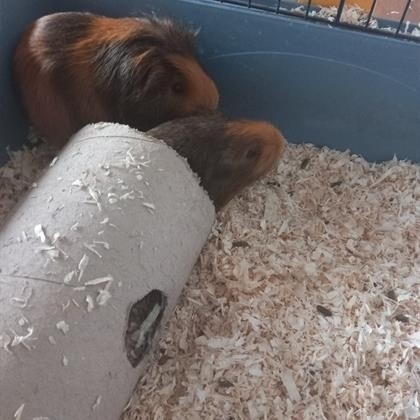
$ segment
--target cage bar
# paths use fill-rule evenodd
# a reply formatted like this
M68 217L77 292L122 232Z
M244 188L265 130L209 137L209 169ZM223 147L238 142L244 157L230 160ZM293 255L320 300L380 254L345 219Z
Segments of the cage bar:
M401 30L401 28L404 22L408 11L411 3L411 0L407 0L405 7L400 20L398 26L396 30L396 35L399 35Z

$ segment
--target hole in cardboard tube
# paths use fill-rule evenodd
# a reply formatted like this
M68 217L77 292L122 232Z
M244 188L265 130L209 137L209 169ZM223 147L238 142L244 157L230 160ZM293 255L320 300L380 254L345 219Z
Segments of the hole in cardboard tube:
M154 289L141 299L133 304L130 308L125 336L125 347L128 360L133 367L137 367L149 350L152 344L156 332L160 325L167 302L167 298L161 291Z

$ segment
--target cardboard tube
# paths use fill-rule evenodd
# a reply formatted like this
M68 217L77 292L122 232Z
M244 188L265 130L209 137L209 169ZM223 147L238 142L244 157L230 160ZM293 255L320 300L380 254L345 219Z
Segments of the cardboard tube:
M213 205L185 161L166 145L126 126L102 123L86 127L76 134L40 179L37 188L31 190L15 210L0 233L0 419L39 419L61 420L118 419L148 361L148 356L173 309L213 225L215 214Z

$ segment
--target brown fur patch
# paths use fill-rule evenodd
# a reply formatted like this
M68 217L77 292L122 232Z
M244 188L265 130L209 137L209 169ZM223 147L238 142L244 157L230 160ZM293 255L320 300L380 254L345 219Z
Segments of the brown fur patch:
M16 71L15 76L19 79L21 89L25 94L22 99L25 108L29 114L30 121L37 121L37 128L43 127L45 129L40 134L52 133L56 138L60 138L71 130L71 122L68 114L66 105L62 97L56 93L49 76L47 64L44 59L45 49L42 44L42 39L36 36L31 38L32 32L37 30L36 24L29 27L17 49L14 58ZM51 118L52 114L56 118Z
M39 19L39 21L31 25L26 31L23 36L21 43L18 48L16 55L22 59L23 55L32 56L36 61L41 66L43 70L49 70L48 62L45 58L47 54L47 48L44 41L42 37L42 31L43 21ZM50 63L52 67L53 63Z
M80 70L88 72L84 75L80 78L88 80L92 78L91 70L88 64L99 46L113 42L125 41L132 36L133 33L141 28L141 21L136 19L128 18L117 19L111 18L93 16L90 24L88 36L83 38L75 44L71 46L71 60L78 65L85 64L85 67L78 66L78 71Z
M192 99L188 103L188 109L183 110L186 112L191 112L195 109L199 108L215 110L217 108L219 100L219 94L216 86L212 79L206 74L200 66L193 58L185 57L178 55L172 55L168 57L172 63L176 66L181 73L185 75L188 81L188 96Z
M104 43L127 40L132 34L140 29L143 25L141 19L123 18L118 19L105 17L95 17L92 21L91 30L89 30L97 43Z
M232 137L233 141L238 143L238 150L243 150L243 142L258 142L261 146L261 154L254 169L253 177L257 178L269 172L282 156L286 145L286 141L281 132L271 124L263 121L259 121L239 120L226 123L226 134Z

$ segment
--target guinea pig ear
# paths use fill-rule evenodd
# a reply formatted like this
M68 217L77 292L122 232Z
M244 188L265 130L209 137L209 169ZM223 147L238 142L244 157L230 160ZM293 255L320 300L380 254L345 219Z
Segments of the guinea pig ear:
M156 54L149 50L139 61L137 65L137 72L136 78L143 93L145 94L153 92L154 90L158 90L164 81L166 73L165 67L165 63L162 61L162 57L158 54Z

